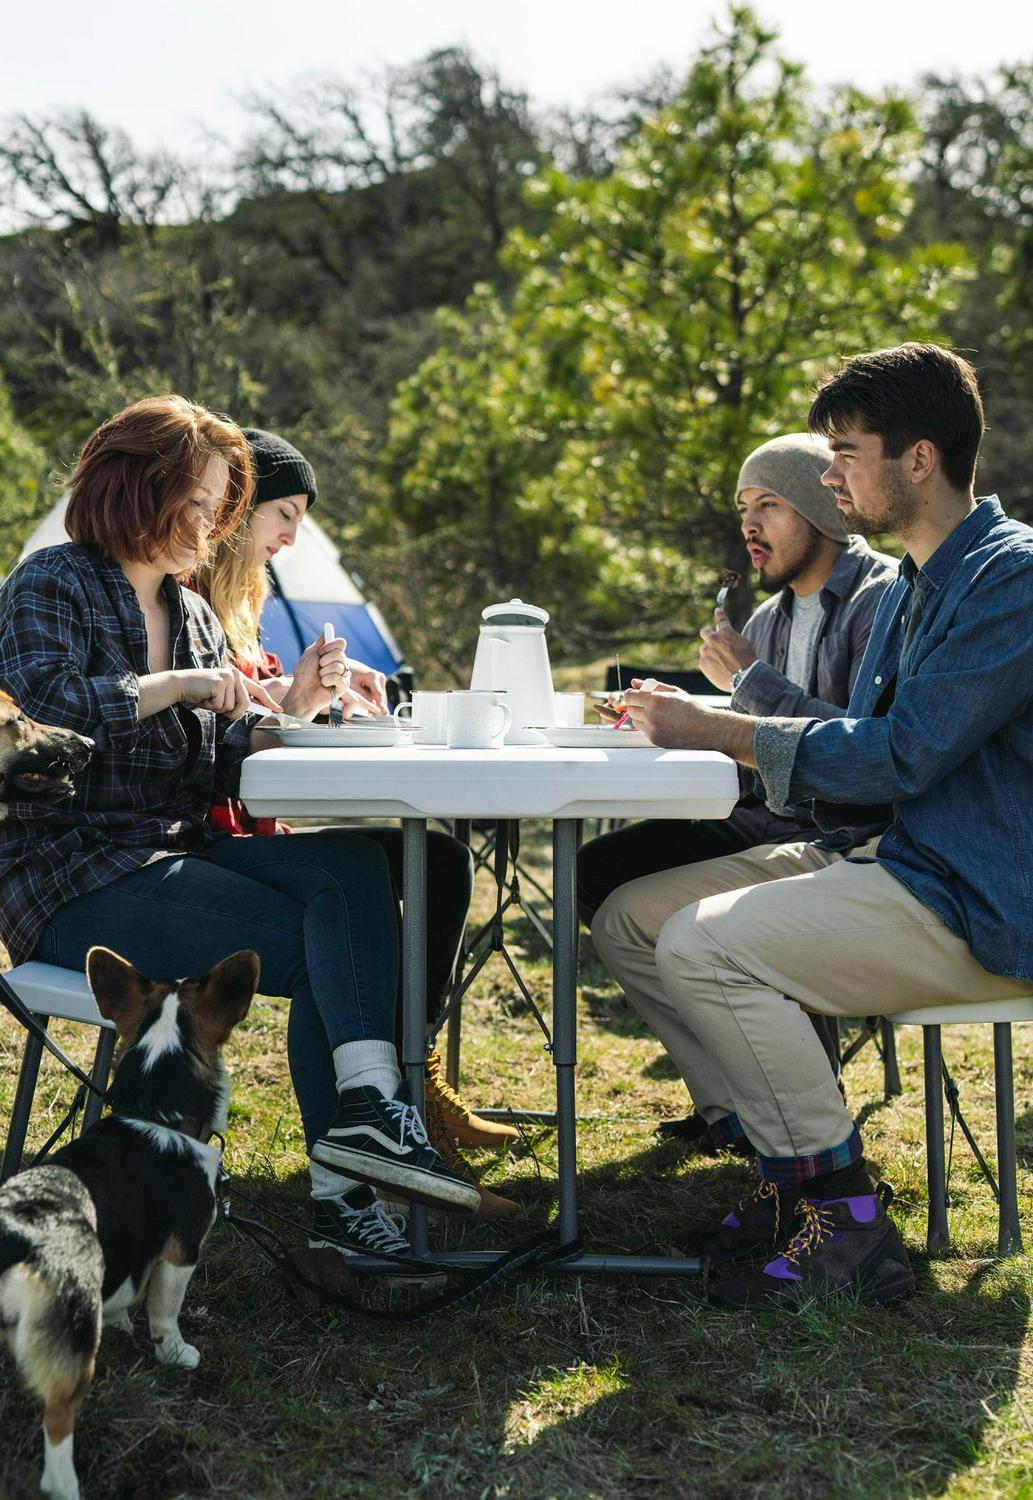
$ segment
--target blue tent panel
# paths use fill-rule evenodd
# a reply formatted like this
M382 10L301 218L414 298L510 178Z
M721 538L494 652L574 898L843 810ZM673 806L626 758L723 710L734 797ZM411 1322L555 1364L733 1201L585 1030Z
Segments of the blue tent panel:
M390 676L402 662L386 641L364 604L287 599L273 593L267 600L262 613L262 636L264 647L280 656L287 671L292 671L302 651L320 635L326 622L332 623L336 633L346 639L348 655Z

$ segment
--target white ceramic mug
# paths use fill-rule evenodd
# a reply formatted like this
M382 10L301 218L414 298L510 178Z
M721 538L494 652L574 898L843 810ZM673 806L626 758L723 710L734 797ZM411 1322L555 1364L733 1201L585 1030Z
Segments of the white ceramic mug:
M448 693L446 712L446 742L449 748L480 749L500 749L512 721L512 715L503 693L489 690L465 690Z
M418 690L413 693L411 702L399 704L394 711L395 722L403 729L408 729L411 723L414 727L413 742L417 744L442 745L446 743L446 705L450 694L444 691L428 691Z
M557 692L554 695L555 710L554 715L555 726L575 727L584 725L585 699L585 692Z

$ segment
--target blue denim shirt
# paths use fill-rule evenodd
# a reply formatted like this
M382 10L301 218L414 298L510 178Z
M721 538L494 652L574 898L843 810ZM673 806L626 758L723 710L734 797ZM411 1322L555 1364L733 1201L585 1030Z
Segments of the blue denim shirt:
M823 720L762 719L755 730L754 751L771 806L811 797L827 803L892 803L894 820L877 847L877 860L968 944L976 959L992 973L1033 981L1033 528L1008 519L995 496L982 500L920 568L905 556L899 578L884 593L844 719ZM877 703L896 673L896 695L886 715L873 716ZM905 631L916 595L922 616L901 659Z

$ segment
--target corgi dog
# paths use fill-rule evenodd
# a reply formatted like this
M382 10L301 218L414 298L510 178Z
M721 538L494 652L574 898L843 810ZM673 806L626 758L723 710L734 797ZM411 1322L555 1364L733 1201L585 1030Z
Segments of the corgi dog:
M96 946L87 954L86 973L100 1013L114 1024L118 1037L108 1115L42 1164L14 1176L0 1190L0 1341L6 1340L27 1386L43 1401L44 1463L40 1490L52 1500L78 1500L80 1492L72 1454L76 1413L90 1389L102 1324L131 1332L129 1309L145 1298L151 1338L158 1361L192 1370L201 1356L179 1333L178 1318L187 1287L215 1214L220 1152L207 1140L226 1128L229 1089L221 1051L232 1030L246 1015L259 979L258 955L245 950L223 960L205 978L152 982L112 951Z

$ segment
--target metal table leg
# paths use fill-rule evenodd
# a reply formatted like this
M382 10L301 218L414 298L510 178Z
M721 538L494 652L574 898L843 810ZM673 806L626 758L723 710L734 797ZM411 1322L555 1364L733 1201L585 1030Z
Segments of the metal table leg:
M559 1230L564 1242L577 1235L576 1134L575 1101L577 944L576 859L581 824L575 819L555 820L553 835L554 920L553 975L553 1058L556 1069L559 1172ZM424 931L425 907L425 822L416 819L403 819L403 943L404 1056L406 1077L422 1109L426 975ZM580 1254L542 1268L552 1274L632 1274L668 1277L699 1276L703 1265L697 1257ZM428 1259L442 1266L469 1271L492 1263L506 1252L494 1250L431 1254ZM410 1208L409 1233L414 1254L426 1255L426 1211L415 1204ZM358 1255L349 1259L349 1269L359 1275L384 1273L384 1261Z
M445 1069L446 1083L454 1089L459 1090L462 1013L462 1000L460 999L449 1012L446 1034ZM453 823L453 836L469 848L471 844L472 824L471 819L455 819ZM456 969L455 983L461 982L465 961L466 934L464 934Z
M425 819L403 818L403 911L402 934L403 1022L402 1072L408 1084L411 1099L423 1118L426 1040L426 841L427 827ZM409 1238L413 1255L424 1255L427 1249L427 1210L423 1205L412 1203L409 1214Z
M577 1233L576 1135L575 1102L577 945L578 941L576 901L576 859L580 828L576 819L556 819L553 825L553 1060L556 1071L558 1151L559 1226L561 1241L573 1240Z

